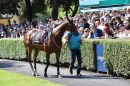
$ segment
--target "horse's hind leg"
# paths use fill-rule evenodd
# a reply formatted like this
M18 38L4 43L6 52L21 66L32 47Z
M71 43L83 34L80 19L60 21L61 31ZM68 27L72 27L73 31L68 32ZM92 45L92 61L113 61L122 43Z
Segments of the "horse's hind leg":
M35 49L34 58L33 56L34 60L34 76L39 76L39 73L38 75L36 65L36 61L38 54L39 50Z
M27 47L27 52L28 50L27 55L27 57L31 68L33 73L32 74L34 77L34 70L33 66L31 62L31 58L32 48Z
M44 70L44 76L47 77L48 77L47 72L48 67L50 64L50 60L49 62L50 56L49 52L48 54L47 52L46 55L47 64Z

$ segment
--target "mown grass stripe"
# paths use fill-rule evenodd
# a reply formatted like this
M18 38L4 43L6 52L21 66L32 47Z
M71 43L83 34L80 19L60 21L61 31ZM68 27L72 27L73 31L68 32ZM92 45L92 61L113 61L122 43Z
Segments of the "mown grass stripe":
M34 77L21 74L11 72L3 70L0 69L0 86L64 86L53 82L52 82L42 79Z

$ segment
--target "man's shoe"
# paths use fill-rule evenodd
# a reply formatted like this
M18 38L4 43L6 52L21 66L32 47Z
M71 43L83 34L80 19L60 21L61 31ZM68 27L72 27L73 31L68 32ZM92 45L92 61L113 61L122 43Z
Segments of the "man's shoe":
M77 74L77 76L82 76L82 74Z
M73 73L72 69L69 68L69 69L70 74L74 74Z

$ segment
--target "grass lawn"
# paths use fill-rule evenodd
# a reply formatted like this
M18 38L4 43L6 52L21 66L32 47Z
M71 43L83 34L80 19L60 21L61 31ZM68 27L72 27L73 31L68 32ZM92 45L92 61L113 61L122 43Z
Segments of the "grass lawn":
M24 74L19 74L7 71L3 70L0 69L0 86L64 86L59 84L53 83L49 81L34 77L30 76L22 75Z

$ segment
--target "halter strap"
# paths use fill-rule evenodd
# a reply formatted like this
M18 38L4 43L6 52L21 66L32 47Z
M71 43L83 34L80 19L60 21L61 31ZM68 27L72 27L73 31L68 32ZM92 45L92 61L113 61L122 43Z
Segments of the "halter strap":
M61 47L57 45L53 37L52 38L52 39L54 43L58 48L62 48L62 45ZM68 47L64 48L62 49L68 49L66 48Z

